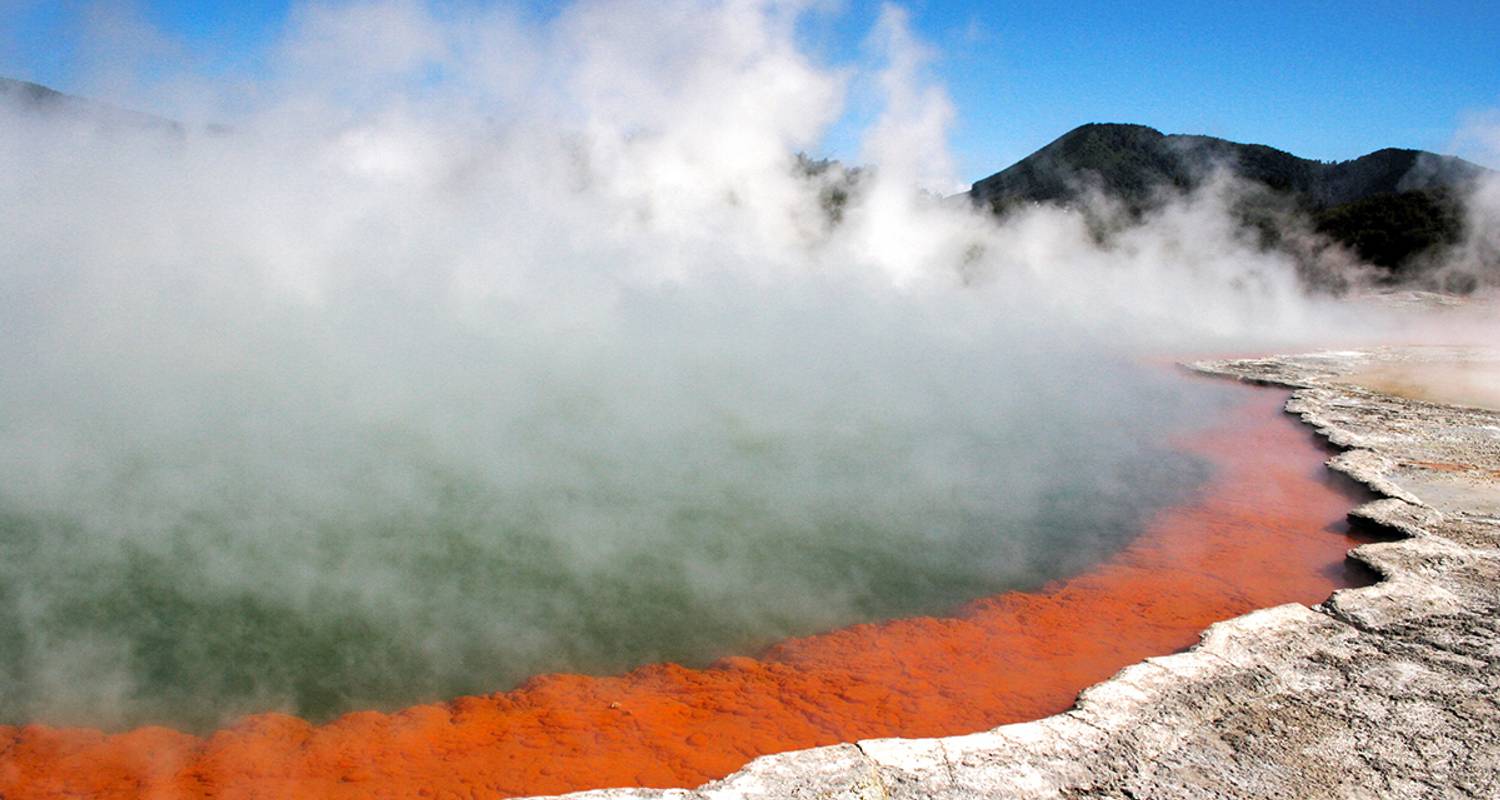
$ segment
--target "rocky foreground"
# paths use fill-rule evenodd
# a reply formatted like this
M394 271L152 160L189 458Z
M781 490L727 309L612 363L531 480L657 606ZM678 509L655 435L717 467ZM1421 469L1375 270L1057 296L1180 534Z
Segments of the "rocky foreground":
M1384 578L1373 586L1339 591L1314 608L1289 603L1213 625L1190 652L1148 659L1083 692L1073 710L1042 720L949 738L869 740L760 758L729 778L691 790L606 790L569 795L576 798L899 798L1500 797L1500 412L1492 399L1500 377L1500 352L1467 348L1383 349L1195 364L1200 371L1295 388L1287 407L1343 451L1328 463L1384 496L1350 512L1352 519L1388 532L1393 540L1360 546L1349 554Z

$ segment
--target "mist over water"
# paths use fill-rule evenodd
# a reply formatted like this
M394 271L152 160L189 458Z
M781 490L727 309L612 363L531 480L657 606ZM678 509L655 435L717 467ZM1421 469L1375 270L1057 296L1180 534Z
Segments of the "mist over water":
M206 725L270 708L317 716L502 689L543 670L612 672L663 659L696 663L848 623L947 610L968 599L1067 575L1119 548L1149 512L1190 492L1204 470L1166 442L1225 402L1229 390L1144 365L1161 354L1254 348L1367 330L1370 321L1303 295L1291 264L1240 237L1214 190L1181 200L1104 248L1076 215L1043 208L996 222L920 189L948 189L942 136L953 112L894 8L872 27L870 64L822 64L798 49L796 3L579 3L540 23L498 10L458 19L409 2L305 7L296 14L263 79L222 84L189 75L155 88L227 128L180 132L105 125L71 114L0 114L0 421L0 722ZM865 139L866 171L807 173L794 154L815 149L855 86L883 98Z

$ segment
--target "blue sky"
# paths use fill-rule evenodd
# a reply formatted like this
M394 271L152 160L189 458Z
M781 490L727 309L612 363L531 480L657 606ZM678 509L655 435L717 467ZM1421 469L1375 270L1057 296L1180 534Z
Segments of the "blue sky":
M932 71L951 93L958 115L952 139L960 173L972 181L1010 163L1078 124L1091 121L1136 121L1170 132L1201 133L1273 145L1312 159L1345 159L1389 145L1463 154L1500 169L1495 156L1468 149L1455 137L1467 118L1500 109L1500 2L1427 2L989 2L908 0L911 23L937 54ZM190 53L201 69L254 72L259 50L276 39L291 2L194 2L171 0L131 6L162 34L163 63ZM79 63L89 55L79 25L90 3L0 0L0 74L41 82L65 91L82 91ZM811 14L804 27L805 44L819 57L836 63L857 59L881 4L876 0L846 0ZM833 155L849 157L852 145L836 130L828 145ZM529 2L535 12L548 14L548 3Z

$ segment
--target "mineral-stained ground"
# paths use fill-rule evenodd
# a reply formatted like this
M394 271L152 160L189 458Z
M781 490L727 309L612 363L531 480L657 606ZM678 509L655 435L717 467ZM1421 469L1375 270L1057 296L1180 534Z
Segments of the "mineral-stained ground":
M1013 593L973 604L951 619L903 620L789 642L756 659L730 659L702 672L654 666L620 678L547 677L513 692L384 714L356 713L324 726L267 714L203 739L156 727L113 736L78 729L0 728L0 796L488 796L590 785L692 785L694 776L724 775L758 751L850 741L759 758L732 775L694 790L613 789L592 794L599 798L1498 796L1500 781L1500 412L1379 393L1357 383L1360 375L1425 376L1448 365L1484 386L1498 356L1482 351L1426 347L1198 364L1199 370L1296 389L1288 406L1342 451L1328 463L1384 497L1370 501L1278 465L1306 429L1246 426L1224 480L1269 486L1269 491L1209 494L1155 522L1132 546L1094 571L1035 593ZM1352 556L1385 580L1354 589L1342 567L1309 574L1290 565L1307 560L1306 516L1330 513L1325 504L1359 505L1349 516L1390 539L1358 546ZM1076 688L1106 677L1090 671L1185 647L1207 623L1287 599L1317 602L1282 605L1213 625L1192 650L1148 659L1085 691L1069 711L975 735L925 739L868 737L927 735L937 717L970 714L975 723L1031 718L1066 709ZM1358 543L1329 530L1321 544ZM1272 404L1252 403L1245 414L1275 413ZM1450 404L1469 399L1462 386L1442 398Z
M755 658L729 658L703 671L662 664L618 677L544 676L508 692L407 709L395 714L359 712L320 726L287 715L261 714L202 738L161 727L111 734L79 728L0 727L0 794L9 800L82 795L97 797L208 797L258 793L361 797L409 794L509 796L613 786L692 786L730 774L758 755L878 737L944 736L1045 716L1067 709L1080 689L1143 657L1183 650L1212 622L1287 601L1317 602L1337 588L1371 580L1341 563L1345 550L1361 541L1341 521L1348 507L1367 498L1354 483L1321 468L1326 452L1305 428L1280 413L1283 392L1246 391L1244 404L1207 430L1181 437L1176 445L1214 466L1212 479L1187 502L1158 512L1126 549L1088 571L1036 591L1012 592L976 601L951 616L898 619L785 642Z
M1350 518L1388 530L1399 539L1362 545L1350 553L1384 578L1372 586L1340 590L1317 606L1287 604L1217 623L1191 651L1146 660L1085 691L1071 710L1045 719L949 738L871 740L761 758L734 776L691 792L612 791L589 795L600 798L690 797L719 798L937 798L1500 797L1500 413L1487 409L1486 395L1452 389L1453 385L1493 386L1500 352L1471 348L1390 348L1196 364L1200 371L1296 389L1286 407L1342 450L1328 464L1384 496L1351 510ZM1350 378L1447 375L1440 403L1406 385L1405 398L1369 388Z

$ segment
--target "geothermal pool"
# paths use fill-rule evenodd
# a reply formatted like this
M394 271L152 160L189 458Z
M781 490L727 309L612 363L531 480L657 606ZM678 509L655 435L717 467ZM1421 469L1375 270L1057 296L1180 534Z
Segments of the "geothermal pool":
M530 678L513 690L310 721L284 713L260 713L217 729L186 733L182 723L107 732L88 726L27 725L0 729L0 795L11 799L79 794L118 798L162 791L188 797L240 792L337 797L483 792L511 796L614 786L690 786L730 773L757 755L869 737L956 735L1066 710L1079 690L1144 657L1189 647L1206 625L1253 609L1288 602L1316 603L1335 589L1369 580L1345 563L1344 552L1362 540L1343 520L1363 494L1321 466L1328 452L1309 430L1280 411L1286 393L1172 377L1214 410L1204 418L1185 416L1160 449L1132 451L1142 459L1115 463L1126 483L1109 494L1097 483L1071 486L1087 495L1094 515L1043 514L1026 521L1081 525L1085 537L1072 540L1088 557L1067 560L1068 530L1057 530L1046 559L1062 572L1038 584L1036 568L1001 574L999 591L984 592L985 581L962 573L950 584L918 563L907 578L927 591L897 582L898 601L874 602L854 615L871 620L764 645L736 630L742 648L698 666L648 664L617 675L560 673ZM1177 478L1175 492L1152 492L1148 502L1128 491L1133 478L1143 487L1162 485L1160 469Z

